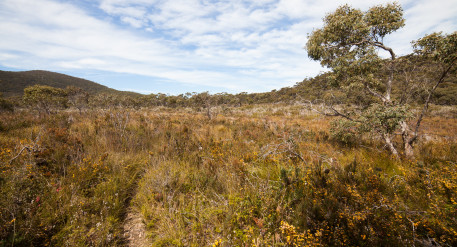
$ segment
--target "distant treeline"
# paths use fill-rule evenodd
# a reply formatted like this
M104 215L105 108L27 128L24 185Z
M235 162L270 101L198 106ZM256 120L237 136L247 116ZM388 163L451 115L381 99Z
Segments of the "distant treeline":
M248 93L244 92L236 94L223 93L211 94L207 92L197 93L189 93L177 95L168 95L163 93L144 95L133 93L126 93L113 90L106 90L105 86L102 90L87 90L74 86L66 79L64 84L54 83L60 87L40 85L29 86L24 89L23 97L14 97L6 99L0 96L0 109L5 110L11 110L15 107L32 107L44 112L48 112L54 109L62 109L70 107L74 107L80 110L87 108L108 108L117 107L136 108L161 106L174 108L179 107L193 107L207 109L216 106L230 106L234 107L246 105L273 103L282 103L289 104L310 102L315 103L368 105L373 102L373 97L360 90L343 90L332 72L327 72L312 78L308 78L291 87L287 87L269 92L261 93ZM412 104L423 103L427 94L426 88L407 77L408 73L414 70L429 71L422 68L429 66L433 66L433 62L421 60L412 54L399 59L398 74L405 74L404 79L394 84L392 92L394 100ZM433 96L432 103L442 105L457 105L457 80L456 76L451 76L438 88ZM388 74L379 73L377 77L384 77ZM64 89L60 88L66 83L70 85ZM423 77L432 76L425 73ZM34 72L40 74L43 72Z

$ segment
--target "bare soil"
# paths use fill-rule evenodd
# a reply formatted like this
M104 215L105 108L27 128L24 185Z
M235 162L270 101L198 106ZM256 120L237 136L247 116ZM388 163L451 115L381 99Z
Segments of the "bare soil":
M144 223L142 215L134 209L130 208L127 213L127 215L124 224L124 237L126 241L126 246L142 247L151 246L151 244L146 235L146 227Z

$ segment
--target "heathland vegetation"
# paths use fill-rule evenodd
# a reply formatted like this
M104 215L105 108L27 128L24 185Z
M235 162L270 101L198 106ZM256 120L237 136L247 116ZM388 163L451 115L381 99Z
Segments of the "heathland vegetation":
M456 79L457 34L431 34L415 42L415 53L400 58L382 43L384 36L403 26L402 10L396 3L374 7L365 12L344 5L325 17L323 29L314 30L306 47L311 58L318 60L332 71L303 81L292 87L266 93L248 94L228 94L190 93L176 96L161 94L142 95L113 93L109 90L93 91L68 84L50 85L27 85L19 98L0 98L0 246L333 246L457 246L457 136ZM379 48L391 54L388 60L378 56Z

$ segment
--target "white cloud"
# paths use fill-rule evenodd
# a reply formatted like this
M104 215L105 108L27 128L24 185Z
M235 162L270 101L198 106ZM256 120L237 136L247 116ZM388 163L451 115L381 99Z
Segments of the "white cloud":
M89 69L149 76L172 82L215 87L231 91L262 91L294 84L306 77L315 75L323 70L316 62L309 61L303 48L307 40L307 34L322 25L322 17L347 1L260 0L254 1L242 0L236 1L174 0L98 0L98 10L90 9L86 6L78 5L78 1L36 0L2 0L0 4L0 31L3 35L0 41L0 65L25 69L37 68L50 70L69 69ZM457 2L452 0L420 1L406 0L400 2L405 8L406 27L385 40L400 54L411 52L410 41L430 32L441 30L449 32L457 29L455 15L457 11ZM354 0L349 2L353 7L365 9L377 4L391 1ZM93 15L101 11L102 15Z
M122 17L121 20L126 23L131 25L132 26L136 28L139 28L144 26L144 21L140 20L142 19L136 19L131 17L125 16L127 17Z

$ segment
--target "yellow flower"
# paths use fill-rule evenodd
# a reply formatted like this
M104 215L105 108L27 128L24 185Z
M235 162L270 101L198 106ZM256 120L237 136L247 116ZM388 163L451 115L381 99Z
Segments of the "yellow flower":
M219 239L215 241L212 245L212 247L216 247L220 246L221 242L222 244L222 239Z

